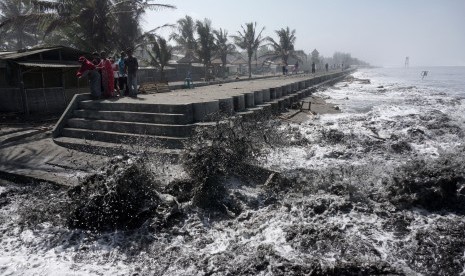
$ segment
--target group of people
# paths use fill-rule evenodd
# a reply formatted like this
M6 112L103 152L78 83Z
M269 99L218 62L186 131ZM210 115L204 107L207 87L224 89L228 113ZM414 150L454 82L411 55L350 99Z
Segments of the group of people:
M287 75L288 73L287 63L285 63L282 67L282 69L283 75ZM297 74L297 73L299 69L299 65L298 61L297 61L294 66L293 69L293 74Z
M129 49L120 53L120 57L117 61L113 58L107 58L106 52L96 53L95 51L92 55L92 60L88 60L86 57L82 56L79 59L81 66L76 75L80 78L87 76L89 80L89 85L91 94L94 99L128 96L133 97L137 97L138 88L137 81L138 61L133 55L133 49Z

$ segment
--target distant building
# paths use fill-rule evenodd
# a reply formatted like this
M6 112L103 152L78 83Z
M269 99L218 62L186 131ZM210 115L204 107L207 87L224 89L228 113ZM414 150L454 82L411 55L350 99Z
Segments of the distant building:
M80 65L77 61L79 56L88 54L86 52L63 46L48 47L36 48L11 52L0 52L0 112L43 113L57 113L62 112L75 94L80 93L88 93L87 85L87 80L84 79L80 80L76 77L76 72Z

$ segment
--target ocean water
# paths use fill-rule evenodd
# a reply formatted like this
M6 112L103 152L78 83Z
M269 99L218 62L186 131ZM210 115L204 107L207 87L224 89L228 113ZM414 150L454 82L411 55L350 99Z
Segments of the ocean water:
M234 211L222 216L211 210L203 210L178 197L180 216L166 225L167 217L153 216L140 228L129 231L117 230L98 233L68 226L62 210L71 206L67 191L44 185L32 187L8 183L0 183L0 275L390 275L465 275L465 145L465 67L435 67L431 68L388 68L360 69L339 84L316 91L317 95L340 107L342 113L313 116L303 123L275 120L268 122L267 143L254 144L258 149L251 163L278 172L281 177L264 186L265 179L258 180L236 175L220 181L225 188L225 204L233 203ZM151 172L160 179L183 178L187 173L181 168L150 160L144 160ZM108 185L119 173L102 172L103 184ZM133 164L132 157L117 169L124 172L124 164ZM428 69L429 75L422 80L420 72ZM243 132L244 140L254 133ZM166 189L160 192L175 194Z
M340 95L334 95L334 99L341 100L348 97L350 101L345 102L341 101L336 101L343 106L348 107L345 111L366 111L372 107L391 102L395 103L402 100L406 97L413 96L420 92L425 97L441 95L458 99L465 98L465 67L412 67L410 68L384 68L366 69L360 70L354 74L355 77L363 79L370 79L372 85L357 86L353 85L347 87L351 89L342 89ZM421 75L421 71L428 71L428 75L422 79ZM402 93L409 91L412 95ZM382 89L377 87L383 86ZM335 94L336 90L331 93Z
M433 67L431 68L388 68L360 69L353 74L354 79L339 83L315 94L324 98L328 102L338 105L343 113L318 116L312 120L297 126L300 133L310 141L317 141L325 131L337 130L342 132L346 135L355 135L359 137L375 137L375 139L388 139L392 137L406 141L416 150L411 153L434 157L441 151L455 148L463 144L462 133L465 123L465 67ZM324 158L328 154L342 148L340 144L319 146L318 142L306 147L280 148L274 153L282 156L267 157L268 166L275 167L286 166L290 168L316 166L321 166L329 162L335 162L330 158ZM377 155L361 155L357 162L366 162ZM424 132L426 139L417 139L411 135L416 131ZM449 133L450 129L443 134L440 129L450 127L450 123L458 133ZM428 76L422 79L420 74L424 69L429 71ZM432 134L429 129L435 129L439 130ZM355 161L349 158L350 163ZM338 159L336 162L345 162Z

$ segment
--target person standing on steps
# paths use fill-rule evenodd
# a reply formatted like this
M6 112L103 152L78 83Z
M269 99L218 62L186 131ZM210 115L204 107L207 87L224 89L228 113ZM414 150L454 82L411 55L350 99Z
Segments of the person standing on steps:
M119 75L118 62L114 60L116 59L113 57L111 57L110 60L112 67L114 79L114 94L119 97L121 96L121 92L119 86Z
M312 74L315 74L316 70L316 67L314 62L313 61L311 66L312 70Z
M105 98L109 98L114 97L114 75L111 61L107 58L106 54L107 53L102 51L100 54L101 60L100 65L99 63L98 68L102 70L102 79L103 91L103 95Z
M135 98L137 97L137 89L138 91L137 83L137 79L138 63L137 59L133 56L133 50L128 48L127 53L128 57L125 60L125 70L127 73L127 82L129 90L129 96Z
M101 85L100 91L102 91L104 90L103 85L102 74L102 70L99 68L98 67L101 62L100 54L97 52L93 52L92 55L92 62L97 68L97 72L99 73L100 77L100 87Z
M119 77L118 81L120 90L121 90L121 96L129 96L129 91L127 81L127 76L125 66L125 62L126 54L124 51L120 53L120 58L118 61ZM123 91L124 89L124 93Z
M83 56L82 55L79 59L81 66L77 73L77 77L80 78L87 76L89 80L89 86L91 95L94 100L99 99L100 99L101 95L101 79L100 74L97 70L96 66L90 61L88 60Z
M326 72L328 72L329 68L329 66L327 62L325 65Z

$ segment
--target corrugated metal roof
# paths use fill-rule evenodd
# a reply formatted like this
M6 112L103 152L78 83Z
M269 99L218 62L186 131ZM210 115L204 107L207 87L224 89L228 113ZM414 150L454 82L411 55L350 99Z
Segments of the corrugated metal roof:
M231 62L231 64L238 65L244 64L248 64L248 61L246 60L241 56L239 56L235 61Z
M65 46L57 45L59 46L55 46L36 48L11 52L0 52L0 59L11 59L13 60L22 58L41 53L51 51L58 50L62 50L62 51L75 53L80 55L82 54L86 54L86 52L80 50Z
M2 54L1 53L0 58L5 59L16 59L36 54L53 50L56 50L61 48L63 47L52 47L50 48L44 48L28 50L24 51L25 52L20 51L16 52L11 52L6 54Z
M17 64L24 66L32 67L49 68L77 68L81 66L79 63L72 63L74 64L68 63L53 63L35 62L17 62Z
M17 52L5 51L0 51L0 57L3 57L1 56L12 54Z
M193 53L189 52L182 58L178 60L177 59L177 63L199 63L202 61L199 58L195 57Z

